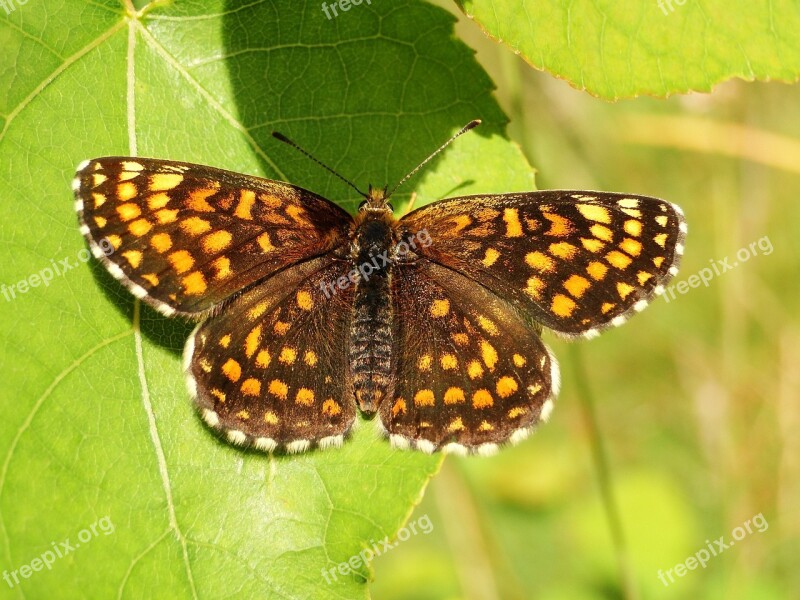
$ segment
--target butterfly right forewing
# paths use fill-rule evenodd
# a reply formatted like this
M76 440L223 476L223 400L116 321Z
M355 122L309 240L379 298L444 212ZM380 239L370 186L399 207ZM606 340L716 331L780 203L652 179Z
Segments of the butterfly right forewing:
M304 189L285 183L194 164L137 157L106 157L88 161L80 167L73 184L81 229L96 255L113 275L139 298L167 315L180 314L199 318L236 293L298 261L322 254L345 242L352 226L352 217L335 204ZM99 249L104 241L114 251L107 255Z

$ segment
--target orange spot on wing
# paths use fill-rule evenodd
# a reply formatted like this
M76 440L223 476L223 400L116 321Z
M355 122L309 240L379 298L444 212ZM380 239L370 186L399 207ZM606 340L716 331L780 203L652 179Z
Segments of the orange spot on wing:
M453 432L459 431L464 429L464 425L461 417L457 417L451 421L451 422L448 426L448 431Z
M609 268L604 264L598 261L590 262L586 269L588 274L594 279L598 281L602 280L605 276Z
M133 203L126 203L117 207L116 210L121 220L126 222L135 219L141 215L141 209L137 204Z
M605 244L601 241L596 239L585 238L581 238L581 242L584 248L590 252L595 253L599 252L603 248Z
M182 282L184 289L185 295L199 295L204 293L208 287L202 272L196 271L183 278Z
M433 301L430 307L430 313L432 317L438 318L447 315L450 309L450 304L449 300L445 299L439 299Z
M288 393L288 387L283 381L275 379L270 382L268 389L269 393L277 397L282 400L286 400Z
M505 376L499 379L496 385L496 393L502 398L506 398L515 393L518 389L518 383L513 377Z
M307 291L302 290L297 292L296 297L297 304L302 310L309 311L313 308L314 304L312 297Z
M527 264L538 271L543 272L552 272L555 267L555 261L549 256L539 251L535 251L526 254L525 259Z
M576 308L575 302L570 298L562 294L557 294L552 298L551 311L558 316L564 318L570 317Z
M414 397L414 403L418 406L433 406L435 402L433 391L429 389L424 389L417 392Z
M211 265L216 271L214 278L218 280L224 279L231 276L233 274L230 268L230 261L227 257L221 256L213 262L212 261Z
M484 362L490 371L493 370L498 360L498 356L497 352L493 346L489 343L483 340L480 345L481 349L481 355Z
M620 281L617 285L617 290L620 296L623 300L632 292L633 292L635 288L628 284Z
M401 413L406 415L407 409L407 405L405 399L400 397L396 399L391 410L393 418L394 417Z
M472 401L472 406L477 409L488 408L493 406L493 398L491 394L488 390L484 389L479 389L473 394Z
M637 237L641 234L642 229L642 225L641 221L632 219L630 220L626 220L624 224L624 228L625 232L632 236Z
M577 248L573 245L566 242L557 242L549 246L549 252L555 256L567 260L572 259L577 252Z
M452 370L456 368L458 364L456 357L452 354L447 353L440 357L440 363L443 370Z
M267 253L275 250L275 246L272 244L269 233L265 232L258 236L256 240L262 251L262 252Z
M255 192L251 190L241 190L240 195L240 200L234 212L235 216L245 220L252 220L252 215L251 213L252 207L255 202Z
M152 224L145 219L138 219L132 222L128 227L130 232L135 236L140 237L148 233L152 228Z
M642 246L640 242L631 238L625 238L619 245L620 248L628 254L635 257L641 253Z
M539 278L534 276L527 279L527 286L524 291L530 296L535 299L539 300L541 296L541 292L545 287L545 283Z
M223 365L221 369L226 378L233 382L238 381L241 376L241 366L235 359L229 358Z
M328 416L336 416L342 412L342 408L339 403L332 399L333 398L328 398L323 402L322 407L322 413Z
M470 379L475 379L483 374L483 368L478 361L471 361L467 367L467 372Z
M600 240L607 242L611 242L613 239L613 233L610 228L598 224L594 224L590 229L590 231L594 237Z
M297 393L295 398L295 402L306 406L310 406L313 404L315 396L313 391L307 388L300 388Z
M260 325L252 329L247 336L245 342L245 353L248 358L252 357L256 351L259 345L261 337L262 329Z
M591 204L577 204L578 211L586 218L593 221L607 224L611 222L609 210L602 206Z
M117 196L118 200L122 201L126 201L136 197L138 193L137 186L131 182L120 183L117 187Z
M261 389L261 382L256 379L252 378L247 378L242 384L240 389L244 395L252 396L256 396L260 395Z
M227 248L230 244L232 240L232 235L227 231L221 230L210 234L204 237L201 243L204 251L208 253L217 253Z
M178 211L177 209L173 210L163 209L155 213L156 218L160 224L167 224L175 222L177 219Z
M171 190L183 181L183 175L175 173L158 173L150 176L150 191L158 191Z
M188 251L184 250L180 250L175 252L174 252L168 256L168 260L177 273L181 274L190 270L194 265L194 259Z
M450 387L445 391L444 398L444 403L447 405L462 403L465 401L465 395L463 389L458 387Z
M270 364L271 360L271 356L267 350L260 350L256 356L256 360L255 363L257 367L262 368L266 368Z
M121 253L133 269L138 268L141 263L143 256L142 252L137 250L132 250Z
M208 221L198 217L190 217L180 222L180 228L187 233L194 236L200 235L211 230L211 225Z
M630 264L632 260L631 258L621 252L615 250L606 254L605 258L610 264L618 269L623 270L627 268Z
M284 347L281 351L279 357L279 361L285 364L293 364L296 359L296 349L289 347Z
M554 213L542 212L543 216L551 223L550 229L544 234L559 237L565 237L573 232L574 228L570 220L560 215Z
M513 238L523 236L522 227L519 218L519 213L517 208L506 208L504 211L503 218L506 224L506 237Z
M148 208L153 211L162 209L168 204L171 199L169 195L163 192L150 195L147 200Z
M500 253L496 250L492 248L488 248L485 252L484 259L483 257L482 264L487 268L492 266L500 256Z
M565 289L575 298L580 298L591 285L587 279L578 275L572 275L563 284Z

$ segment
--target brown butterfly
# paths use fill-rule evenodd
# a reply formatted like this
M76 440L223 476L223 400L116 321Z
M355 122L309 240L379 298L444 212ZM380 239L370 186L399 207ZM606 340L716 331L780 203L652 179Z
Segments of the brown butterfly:
M542 326L568 337L591 337L642 310L676 272L687 227L679 207L657 198L592 191L550 191L457 197L439 201L395 219L386 189L369 188L355 218L324 197L290 184L193 164L135 157L105 157L81 163L74 184L80 228L97 259L138 298L165 315L203 320L185 345L187 385L205 421L233 443L289 452L341 445L359 411L376 418L395 447L491 454L505 441L518 442L551 411L559 385L558 363L540 338ZM108 256L99 243L104 240L115 249ZM478 124L475 120L449 141Z

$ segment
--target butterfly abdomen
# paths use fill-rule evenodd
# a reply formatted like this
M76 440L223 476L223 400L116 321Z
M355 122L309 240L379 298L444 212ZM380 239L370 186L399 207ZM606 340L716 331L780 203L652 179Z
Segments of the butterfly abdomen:
M390 292L391 271L390 248L392 243L391 229L386 222L369 219L358 228L354 242L357 252L354 266L360 273L355 293L349 350L350 365L355 395L361 410L368 414L374 413L378 408L382 399L390 393L391 377L392 320L393 316Z

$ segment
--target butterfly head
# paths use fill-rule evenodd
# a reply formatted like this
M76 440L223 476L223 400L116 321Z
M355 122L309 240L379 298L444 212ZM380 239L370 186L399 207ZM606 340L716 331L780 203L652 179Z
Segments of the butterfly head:
M359 212L365 213L393 213L393 207L388 201L388 185L382 188L374 187L371 184L368 189L368 193L364 195L365 199L359 206Z

